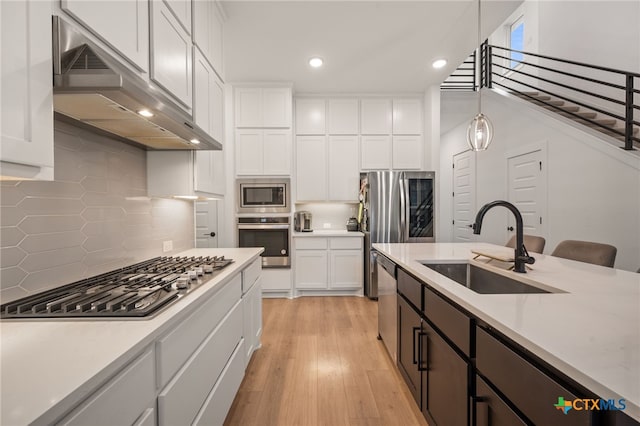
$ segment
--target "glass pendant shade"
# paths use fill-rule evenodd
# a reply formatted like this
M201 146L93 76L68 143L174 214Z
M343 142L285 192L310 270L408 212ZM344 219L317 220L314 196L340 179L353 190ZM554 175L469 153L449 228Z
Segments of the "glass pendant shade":
M483 151L487 149L493 138L493 126L488 118L481 113L478 113L470 124L467 130L467 141L469 146L472 151Z

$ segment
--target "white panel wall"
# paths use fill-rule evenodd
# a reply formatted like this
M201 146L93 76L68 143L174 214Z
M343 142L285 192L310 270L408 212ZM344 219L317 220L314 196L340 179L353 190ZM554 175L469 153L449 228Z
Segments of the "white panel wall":
M636 271L640 265L640 158L610 145L591 134L542 113L521 102L513 101L487 91L483 96L483 111L493 122L495 129L495 140L488 150L477 154L477 205L481 206L490 201L506 198L507 164L504 153L517 147L544 140L548 142L548 232L545 253L549 255L558 242L567 239L587 240L612 244L619 248L615 268ZM466 120L456 117L459 123L441 136L440 160L438 241L451 241L452 229L452 178L451 159L454 154L466 149L466 130L472 114ZM502 224L509 212L505 209L496 208L486 216L479 240L503 245L508 238ZM474 102L475 94L456 94L442 93L443 122L448 120L446 111L460 110L455 106Z

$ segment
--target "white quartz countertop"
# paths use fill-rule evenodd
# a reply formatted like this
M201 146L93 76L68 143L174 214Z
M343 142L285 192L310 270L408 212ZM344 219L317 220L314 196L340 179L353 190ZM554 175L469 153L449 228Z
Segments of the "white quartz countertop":
M235 261L209 281L149 319L25 320L0 320L0 424L9 426L31 424L49 424L85 398L91 390L105 382L156 338L185 316L206 299L201 296L211 295L259 256L263 248L223 248L217 249L193 249L177 254L181 256L203 256L222 255Z
M553 294L479 294L424 266L421 262L451 263L472 259L471 249L505 250L504 247L480 243L435 243L431 244L374 244L373 247L384 254L404 269L423 281L471 313L603 399L626 399L625 413L640 422L640 274L532 253L537 260L528 273L500 272L534 285L538 283L563 291Z
M318 230L317 229L312 232L293 232L292 236L295 237L364 237L364 233L357 231L337 230L322 229Z

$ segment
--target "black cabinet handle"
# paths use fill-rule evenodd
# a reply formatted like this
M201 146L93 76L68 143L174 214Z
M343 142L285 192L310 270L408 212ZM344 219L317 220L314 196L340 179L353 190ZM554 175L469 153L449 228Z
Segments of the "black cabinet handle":
M475 426L490 426L489 413L489 404L485 397L471 397L471 406L473 411L472 418L475 416Z
M413 338L412 357L412 362L414 365L419 363L418 362L416 359L416 334L417 330L419 332L421 328L421 327L417 326L419 327L413 327Z
M216 233L215 232L211 232L207 234L203 234L206 236L215 237L216 235Z
M507 230L512 232L513 230L514 232L514 228L513 226L509 226L507 229Z
M428 371L428 339L424 340L423 338L429 335L425 332L418 332L418 371ZM423 358L423 347L425 351ZM423 346L423 341L425 342Z

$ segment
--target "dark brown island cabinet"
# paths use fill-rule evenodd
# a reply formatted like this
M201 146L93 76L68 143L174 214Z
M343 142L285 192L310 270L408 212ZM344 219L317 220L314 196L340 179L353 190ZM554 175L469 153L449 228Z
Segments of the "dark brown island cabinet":
M570 409L565 413L556 406L562 401L586 400L580 406L588 406L600 398L561 373L430 287L399 268L397 273L398 305L398 368L419 407L430 426L513 426L520 425L599 426L628 426L640 424L622 411L618 401L605 401L606 410Z

